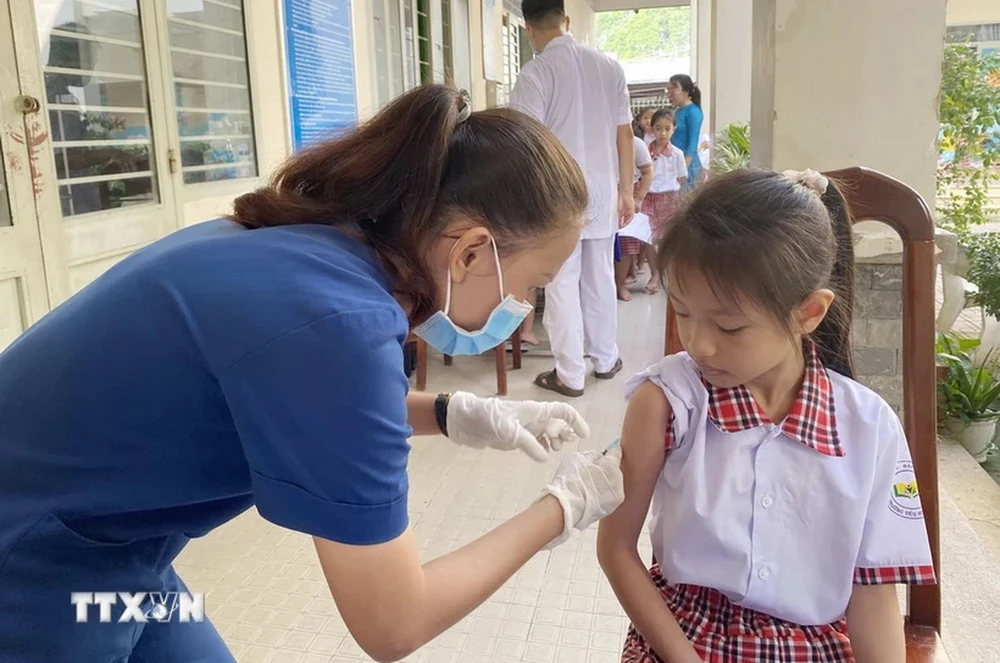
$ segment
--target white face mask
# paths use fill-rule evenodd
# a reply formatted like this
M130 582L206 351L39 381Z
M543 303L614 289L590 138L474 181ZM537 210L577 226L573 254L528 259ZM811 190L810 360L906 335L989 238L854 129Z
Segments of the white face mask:
M452 289L452 280L450 268L446 290L446 301L444 311L438 311L412 332L441 353L452 356L469 355L478 355L496 347L507 340L521 324L533 307L528 302L519 301L509 294L505 296L502 271L495 241L491 237L491 241L497 268L500 302L494 309L483 327L476 331L468 331L456 325L449 317Z

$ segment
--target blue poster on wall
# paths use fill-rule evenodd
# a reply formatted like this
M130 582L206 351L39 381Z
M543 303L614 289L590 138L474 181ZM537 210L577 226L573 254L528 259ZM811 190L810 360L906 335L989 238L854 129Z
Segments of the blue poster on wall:
M351 0L283 0L285 38L293 149L297 150L305 145L334 136L357 122L357 107L351 22Z

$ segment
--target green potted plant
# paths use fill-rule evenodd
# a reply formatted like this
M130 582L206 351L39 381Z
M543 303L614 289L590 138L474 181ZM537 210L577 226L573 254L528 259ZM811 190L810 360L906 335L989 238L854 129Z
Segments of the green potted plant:
M963 445L978 462L985 461L994 437L1000 412L997 405L1000 398L1000 382L992 371L989 352L978 362L973 360L970 353L980 342L976 339L967 339L948 334L940 336L937 343L937 362L947 368L947 378L938 384L939 394L938 403L939 421L946 432Z
M713 152L711 167L712 173L721 174L735 170L748 168L750 163L750 131L749 124L743 123L734 123L725 126L718 134Z

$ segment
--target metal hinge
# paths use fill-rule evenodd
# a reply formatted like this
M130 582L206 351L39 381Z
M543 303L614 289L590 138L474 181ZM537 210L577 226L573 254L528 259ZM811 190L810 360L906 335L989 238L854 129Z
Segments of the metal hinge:
M177 153L175 149L171 148L172 149L168 149L167 154L169 171L172 175L178 171L178 164Z

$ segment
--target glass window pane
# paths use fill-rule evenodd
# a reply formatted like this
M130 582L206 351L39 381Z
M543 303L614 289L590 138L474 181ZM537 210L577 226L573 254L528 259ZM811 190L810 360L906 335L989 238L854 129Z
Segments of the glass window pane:
M63 214L67 217L130 205L159 203L149 110L149 102L138 0L35 0L35 10L40 40L50 126Z
M242 0L167 0L171 58L183 179L185 183L201 183L257 176L257 166L253 129L251 97L246 51Z
M404 44L405 48L404 57L404 77L405 89L409 90L418 84L417 77L417 63L415 55L415 44L414 11L413 0L403 0L404 34Z
M4 163L4 167L0 169L0 227L7 227L12 225L13 223L9 197L7 193L6 171L6 165Z

